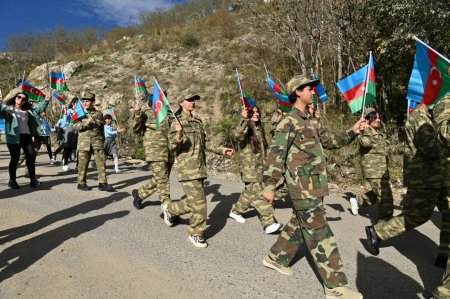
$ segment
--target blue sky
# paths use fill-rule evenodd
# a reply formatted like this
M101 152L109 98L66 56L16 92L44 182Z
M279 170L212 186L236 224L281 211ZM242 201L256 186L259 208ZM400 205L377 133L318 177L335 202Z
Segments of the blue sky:
M185 0L57 0L1 0L2 13L0 20L0 51L5 50L6 38L9 35L17 35L39 31L49 31L60 25L67 29L79 29L89 27L93 27L106 30L119 26L123 26L130 25L138 21L140 12L155 10L157 8L169 8L177 3L186 2Z

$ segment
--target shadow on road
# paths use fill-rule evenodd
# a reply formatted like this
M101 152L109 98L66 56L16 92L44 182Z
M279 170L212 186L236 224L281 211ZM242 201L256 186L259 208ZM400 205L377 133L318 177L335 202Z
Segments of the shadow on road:
M418 282L401 272L390 264L376 257L366 257L362 254L358 252L357 259L357 271L356 286L358 291L362 293L365 299L377 299L381 298L386 299L411 298L419 298L418 294L422 292L423 288Z
M93 200L90 200L63 210L50 214L33 223L31 223L17 227L7 229L0 232L0 245L4 244L13 240L20 238L38 231L41 229L59 221L70 218L79 214L85 214L95 210L99 210L115 202L119 201L128 196L128 193L123 192L119 193L115 193L107 197Z
M3 250L0 254L0 268L3 268L0 273L0 282L1 282L25 270L54 249L71 238L77 237L84 233L91 231L103 225L106 221L121 218L129 214L129 211L124 210L113 213L95 216L86 218L69 223L47 232L11 246Z
M218 202L214 208L209 214L207 224L209 225L204 233L204 237L207 239L214 237L218 233L225 227L232 204L238 200L240 193L233 193L229 195L224 195L219 192L221 185L217 184L213 184L205 187L205 194L207 195L212 193L213 195L211 202Z

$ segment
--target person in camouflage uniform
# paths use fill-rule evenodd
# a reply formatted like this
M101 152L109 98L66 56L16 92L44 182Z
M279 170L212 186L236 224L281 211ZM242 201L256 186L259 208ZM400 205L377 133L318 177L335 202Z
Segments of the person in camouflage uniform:
M351 210L354 215L358 215L359 208L364 206L377 205L378 217L378 221L386 221L393 216L394 205L393 204L393 199L388 168L388 159L390 154L403 153L403 144L391 145L383 128L379 113L372 108L367 108L365 114L365 118L367 123L367 127L359 137L359 151L361 158L361 166L364 179L370 184L370 190L361 196L350 198Z
M170 147L174 152L176 158L178 179L181 183L186 195L182 200L161 205L164 215L164 222L169 226L173 226L173 217L185 214L190 213L189 239L194 246L202 248L207 247L207 243L203 236L206 227L207 211L207 204L204 189L204 179L207 177L205 149L212 152L229 156L233 156L234 150L230 148L226 148L212 144L212 143L206 135L202 121L191 114L195 108L195 101L201 98L197 95L186 92L181 96L179 102L180 108L176 113L178 120L172 123L169 132Z
M438 254L435 263L437 267L445 268L446 263L449 255L450 245L450 119L450 92L440 102L436 104L433 110L433 117L438 135L440 150L440 154L441 164L443 168L444 182L444 186L446 189L446 194L441 194L437 202L437 206L441 214L442 221L441 226L440 241L438 249Z
M77 145L78 155L78 189L84 191L92 190L86 183L87 170L91 156L93 153L98 173L98 178L99 184L98 189L101 191L114 191L111 185L107 184L106 173L106 159L104 151L104 143L105 139L104 134L104 121L102 112L94 108L95 98L95 94L88 92L83 92L81 99L83 102L83 106L87 112L88 116L74 125L78 130L78 141Z
M263 184L262 186L263 171L263 167L268 145L266 140L263 126L260 120L261 117L259 108L256 106L252 108L251 113L247 109L242 110L241 115L242 119L237 127L234 135L239 144L240 171L242 180L245 184L245 188L237 202L232 207L229 216L240 223L246 223L245 219L241 214L247 210L251 206L255 208L259 214L259 217L264 229L267 234L273 233L279 230L283 226L274 219L274 210L273 205L267 202L262 196Z
M139 134L143 134L143 142L145 154L145 161L149 163L153 174L152 178L148 183L143 185L137 189L132 190L133 204L137 209L142 209L142 202L156 191L158 193L161 204L168 204L172 202L170 196L170 175L173 163L173 158L169 146L169 139L168 141L169 130L172 120L170 116L166 117L163 122L159 124L159 128L156 127L156 120L153 109L149 108L142 110L138 102L134 107L135 113L133 131Z
M361 294L352 290L346 286L348 282L344 272L344 268L333 233L326 220L323 197L329 194L324 152L323 148L334 149L347 145L358 135L364 124L363 120L358 121L351 130L333 134L324 128L320 129L312 124L311 117L307 111L307 106L313 103L314 88L320 81L308 79L305 75L296 75L287 84L287 89L293 108L279 123L265 164L263 180L265 184L263 195L270 203L274 198L274 191L279 181L283 180L285 176L293 206L293 214L289 222L283 229L275 244L271 248L263 263L266 267L276 270L285 275L292 275L293 271L289 266L301 245L305 243L314 261L319 274L325 286L325 293L327 297L340 298L362 298Z
M403 170L404 184L407 189L401 214L394 217L388 221L383 223L380 222L373 226L366 226L367 242L367 248L370 253L374 255L379 255L379 245L381 240L387 240L421 225L430 219L436 205L437 199L445 190L443 187L443 178L442 169L439 157L439 143L436 131L426 104L419 104L415 110L410 114L405 126L406 137L403 164Z
M432 291L433 297L430 299L449 299L450 297L450 259L448 258L447 257L446 266L446 270L444 274L442 283L438 286Z

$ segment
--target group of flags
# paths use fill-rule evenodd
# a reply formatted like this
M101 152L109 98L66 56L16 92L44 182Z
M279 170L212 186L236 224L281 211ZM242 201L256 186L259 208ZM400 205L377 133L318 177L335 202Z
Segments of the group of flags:
M154 81L153 94L150 94L147 89L145 83L143 79L135 75L135 86L136 94L141 91L146 97L147 101L152 107L154 114L156 122L156 128L159 129L159 126L164 120L167 116L169 112L170 105L168 100L164 92L155 78L154 77Z

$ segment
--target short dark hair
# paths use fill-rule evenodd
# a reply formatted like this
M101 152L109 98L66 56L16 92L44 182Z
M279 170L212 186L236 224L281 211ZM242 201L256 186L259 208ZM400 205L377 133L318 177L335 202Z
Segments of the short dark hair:
M370 124L377 119L377 116L378 112L374 111L373 111L369 113L365 116L365 118L368 122Z
M296 88L289 96L289 101L292 105L293 104L296 102L297 97L296 92L297 90L302 91L303 91L305 87L310 86L310 85L306 84L308 85L303 85Z

